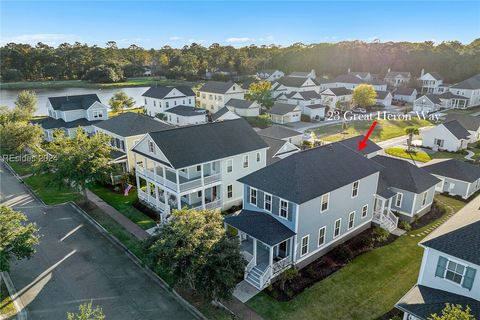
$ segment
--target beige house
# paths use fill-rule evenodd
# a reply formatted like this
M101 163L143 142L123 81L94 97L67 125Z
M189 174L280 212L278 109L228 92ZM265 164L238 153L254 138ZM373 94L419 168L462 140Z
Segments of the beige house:
M114 162L119 164L124 172L130 172L135 166L134 156L131 150L135 145L138 142L142 139L144 135L150 132L172 129L174 127L164 122L140 113L127 112L119 115L108 120L97 123L94 127L96 133L104 133L111 137L111 144L115 151L112 154L112 159Z
M244 99L245 91L239 84L232 82L208 81L198 90L197 96L199 103L199 107L207 110L212 113L216 113L219 109L223 108L228 101L233 98L238 99Z

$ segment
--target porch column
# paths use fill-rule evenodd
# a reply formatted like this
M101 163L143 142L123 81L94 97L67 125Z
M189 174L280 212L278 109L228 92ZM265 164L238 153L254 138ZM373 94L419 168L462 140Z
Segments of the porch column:
M391 211L392 199L394 198L390 198L388 201L388 210Z
M140 182L138 174L135 175L136 181L137 190L141 190Z
M177 168L176 173L176 181L177 189L177 193L180 193L180 182L179 175L179 171Z
M253 240L253 248L252 252L253 252L254 265L258 264L257 263L257 240L256 238L252 238Z
M177 199L177 206L178 210L181 210L182 209L181 204L181 196L178 194L176 195Z
M271 245L269 248L269 265L272 265L273 263L273 248Z
M155 183L154 185L155 191L155 197L157 202L159 202L159 198L158 187Z
M382 202L381 210L381 214L384 215L385 203L386 199L383 199Z
M201 191L202 196L201 197L202 208L205 209L205 204L206 190L204 187Z
M166 174L166 170L164 166L162 166L162 171L163 177L162 181L163 179L163 184L165 187Z

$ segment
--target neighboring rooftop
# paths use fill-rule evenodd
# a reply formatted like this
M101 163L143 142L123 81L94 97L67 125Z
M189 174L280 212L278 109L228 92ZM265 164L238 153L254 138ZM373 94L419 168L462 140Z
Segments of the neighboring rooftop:
M255 102L242 99L232 98L233 99L229 99L225 104L225 106L230 106L236 108L243 109L247 109L253 106Z
M438 72L428 72L431 76L437 80L443 80L443 76Z
M189 106L180 105L166 110L165 113L170 113L178 115L187 117L192 116L206 115L206 110Z
M212 117L212 121L216 121L221 117L226 114L230 113L234 115L236 115L237 118L241 118L233 112L228 109L229 108L224 107L220 109L211 116Z
M480 116L476 116L464 114L460 114L450 113L452 114L447 114L446 118L446 122L454 120L458 121L465 129L472 131L477 131L480 127Z
M269 147L267 151L267 165L269 165L280 160L279 156L283 154L285 155L288 154L298 152L300 149L289 142L284 140L262 136L260 137L266 142ZM295 147L293 150L287 151L282 153L278 153L284 145L289 144ZM276 156L278 157L273 157Z
M451 121L444 122L443 125L445 127L458 139L468 139L470 135L470 133L462 126L458 120L449 120Z
M63 96L53 97L49 97L48 99L53 108L53 109L61 111L68 111L81 109L86 110L92 106L95 102L101 102L97 95L98 94L85 94L81 95Z
M390 92L388 91L376 91L377 95L377 99L381 99L382 100L386 98Z
M480 166L472 164L460 160L454 159L439 159L439 161L431 164L427 164L421 167L425 170L433 174L447 177L458 180L472 183L480 179Z
M429 94L422 94L417 97L417 100L423 97L425 97L433 103L436 104L441 104L441 99L440 101L439 95Z
M380 171L381 166L338 142L296 153L238 180L246 184L268 192L287 200L300 204L315 198L365 177Z
M294 91L288 94L286 94L286 97L290 99L305 100L319 99L321 98L320 94L313 90L308 90L310 91L304 91L298 92ZM299 94L300 98L293 97Z
M329 90L336 96L343 96L352 94L352 90L348 89L344 87L338 87L334 88L326 89Z
M470 99L464 96L453 94L450 90L439 95L439 98L444 99L462 99L467 100Z
M409 96L415 93L416 89L414 88L403 87L399 87L395 92L394 95L404 95Z
M266 112L270 114L280 115L284 115L295 110L297 107L296 105L285 103L279 102L275 102L271 109Z
M302 135L302 133L296 131L279 125L272 125L272 126L261 130L257 132L259 135L264 136L271 138L278 139L283 139L292 137L300 135Z
M393 78L399 76L407 78L411 77L411 73L409 72L391 71L389 71L385 76L385 78Z
M154 86L149 88L146 92L142 94L142 96L149 97L157 99L164 99L172 90L176 89L181 92L184 96L195 96L195 94L191 88L186 86L166 87L168 86ZM171 98L178 98L178 96L174 97Z
M391 157L378 155L370 159L381 165L383 168L380 173L381 178L383 179L388 186L413 192L418 194L423 192L440 182L440 180L425 170L414 165L407 161Z
M149 134L152 139L156 144L174 168L182 168L223 158L268 147L267 145L245 120L241 119L208 123L190 126L180 127L162 131L153 132ZM135 152L139 151L134 148Z
M359 135L354 137L339 141L338 142L348 147L353 150L362 154L362 155L366 155L377 151L382 150L382 148L368 138L366 147L361 150L362 151L358 150L359 142L363 140L366 137L363 135Z
M165 130L173 128L172 126L166 123L141 113L126 112L118 115L107 120L96 123L95 126L118 135L124 137L134 136L156 131Z
M292 72L288 75L290 76L295 77L308 77L312 71L312 70L308 71L298 71Z
M222 94L226 93L235 83L231 81L226 82L218 81L207 81L199 90L199 91L206 92Z
M480 74L477 74L468 79L467 79L452 86L451 88L458 89L480 89Z
M47 118L36 119L32 120L31 123L40 125L44 129L49 129L64 128L69 129L79 127L84 127L93 125L97 125L97 124L105 121L101 120L89 121L87 119L83 118L68 122L66 122L62 119L57 119L46 117Z
M284 76L275 81L287 87L300 87L310 78L304 77L288 76Z

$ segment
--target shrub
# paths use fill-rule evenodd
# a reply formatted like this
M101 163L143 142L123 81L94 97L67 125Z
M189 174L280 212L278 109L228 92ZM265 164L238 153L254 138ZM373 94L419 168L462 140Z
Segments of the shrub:
M332 251L332 253L333 257L340 262L345 263L349 262L353 257L353 254L351 250L346 245L342 244L338 246Z
M84 76L83 79L89 81L97 83L107 83L118 82L123 80L123 70L114 66L108 65L99 65L89 69Z
M352 245L355 250L360 250L366 248L371 248L373 244L372 238L364 234L361 234L354 239Z
M375 227L377 228L374 228L374 237L377 242L383 242L387 240L390 234L388 230L379 227Z
M311 122L311 120L310 116L304 115L302 113L301 117L301 121L304 122Z
M305 140L303 141L302 142L302 148L303 150L313 148L313 143L309 140Z
M406 231L407 231L407 232L412 230L412 227L408 222L404 221L400 221L399 224L400 228Z

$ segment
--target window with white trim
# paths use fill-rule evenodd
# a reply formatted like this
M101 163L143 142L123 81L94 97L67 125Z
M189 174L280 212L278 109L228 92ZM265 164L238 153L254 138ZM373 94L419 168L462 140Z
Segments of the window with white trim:
M469 290L473 289L473 285L475 278L476 272L477 270L473 268L456 261L453 261L442 256L439 256L435 273L435 276L442 278L455 283Z
M303 256L307 254L308 252L309 239L309 235L305 236L301 239L301 255L299 256Z
M328 210L329 206L329 197L330 193L329 193L322 195L321 200L321 212Z
M260 152L257 152L256 155L256 161L259 162L260 162L261 158L261 156Z
M287 219L288 215L288 202L284 200L280 199L279 214L282 217L286 219Z
M353 212L350 212L349 216L348 225L348 230L352 229L354 225L355 213L355 211L351 211Z
M364 205L362 208L362 212L361 217L364 218L367 216L368 212L368 204Z
M396 197L395 206L397 207L401 207L403 199L403 194L401 193L397 193Z
M340 234L341 222L341 218L337 220L336 219L334 226L334 233L333 237L335 238L339 236Z
M264 193L264 209L270 212L272 211L272 196L270 194L266 193Z
M456 283L461 284L462 282L465 270L465 266L461 264L452 261L448 261L448 262L445 274L445 278Z
M93 118L102 118L103 116L103 111L93 111Z
M352 198L353 198L358 196L359 182L360 181L355 181L352 186L352 196L351 194Z
M231 173L233 170L233 159L228 159L226 162L226 171L227 173Z
M319 229L318 241L318 245L319 247L323 245L324 244L325 244L326 227L324 226Z
M232 198L233 196L233 185L228 185L227 188L227 198Z
M249 164L249 157L248 155L244 155L243 158L243 168L248 168Z
M257 190L253 188L250 188L250 202L251 204L256 206L257 204Z
M423 194L422 192L422 198L421 205L422 207L426 205L428 193L426 190Z

